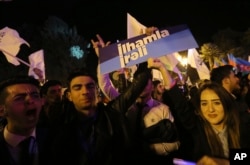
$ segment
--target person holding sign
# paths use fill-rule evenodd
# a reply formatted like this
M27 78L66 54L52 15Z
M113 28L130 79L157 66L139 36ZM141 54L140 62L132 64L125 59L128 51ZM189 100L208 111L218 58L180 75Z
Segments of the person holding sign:
M153 89L152 76L147 81L146 80L147 84L140 96L135 99L133 104L125 113L126 117L128 120L131 132L134 137L134 154L135 158L133 162L135 164L143 164L147 162L150 162L158 164L172 163L172 153L178 149L180 144L174 122L174 119L168 106L152 98L151 94ZM98 75L99 85L103 92L111 101L121 94L113 87L109 78L109 74L102 75L98 69ZM146 63L141 63L135 73L135 77L138 73L146 71L147 67L161 70L162 66L157 64L157 59L149 58ZM92 41L93 46L95 49L97 56L99 55L98 44L100 47L104 47L108 44L104 44L104 43L101 37L97 34L98 41L96 42ZM172 82L166 81L164 84L166 88L170 88ZM156 28L155 27L148 29L152 31ZM165 74L166 78L171 75ZM136 82L133 81L132 84Z

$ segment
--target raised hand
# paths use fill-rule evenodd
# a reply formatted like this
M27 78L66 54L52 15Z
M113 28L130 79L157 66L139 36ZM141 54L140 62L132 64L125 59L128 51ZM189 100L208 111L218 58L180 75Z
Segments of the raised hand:
M147 35L152 35L154 31L158 30L158 28L153 26L151 27L146 28L145 33Z
M96 33L96 36L98 40L99 41L94 41L92 38L91 41L92 45L95 50L96 55L99 57L99 48L102 48L109 45L111 43L109 40L106 44L98 33L97 35Z
M164 65L161 61L160 59L156 58L148 58L147 63L148 61L148 68L157 69L161 69L159 68L164 67Z
M163 77L165 89L167 89L167 90L171 88L175 85L176 81L176 80L172 78L164 63L159 59L157 58L148 58L147 62L148 64L148 68L156 69L160 71Z
M153 26L152 27L148 27L145 29L141 29L140 31L140 35L144 34L149 35L153 34L154 31L158 30L158 28Z

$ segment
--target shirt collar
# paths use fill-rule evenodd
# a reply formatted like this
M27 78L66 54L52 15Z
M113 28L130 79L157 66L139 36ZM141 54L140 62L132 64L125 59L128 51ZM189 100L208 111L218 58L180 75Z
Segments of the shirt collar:
M15 134L14 134L8 131L7 126L5 126L4 129L4 137L7 143L13 147L16 147L20 142L29 137L32 136L35 138L36 138L36 129L34 129L32 133L30 134L32 135L26 136Z
M216 129L212 127L216 134L219 135L217 134L221 134L225 135L227 132L227 127L226 126L222 129L224 130L219 131Z

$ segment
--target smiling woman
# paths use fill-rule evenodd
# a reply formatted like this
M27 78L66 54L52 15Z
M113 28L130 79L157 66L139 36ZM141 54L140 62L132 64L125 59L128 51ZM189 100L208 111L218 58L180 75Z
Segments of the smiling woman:
M201 85L198 91L194 97L195 101L194 104L196 108L194 112L193 108L181 95L177 95L177 91L173 88L171 92L171 98L177 98L174 103L176 106L174 114L177 114L176 118L180 121L182 121L183 126L191 133L193 141L195 142L192 151L187 148L189 153L190 152L193 154L192 158L188 158L198 163L206 163L210 161L218 162L222 163L220 161L229 163L229 153L231 149L250 148L250 142L243 139L248 139L250 135L247 130L247 124L242 119L243 116L239 114L239 110L235 101L233 97L220 85L214 82L207 81ZM239 129L241 128L246 128L246 129Z

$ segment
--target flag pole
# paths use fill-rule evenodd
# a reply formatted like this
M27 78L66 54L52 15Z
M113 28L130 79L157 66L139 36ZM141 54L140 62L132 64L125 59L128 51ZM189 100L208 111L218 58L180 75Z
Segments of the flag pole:
M30 64L15 56L9 53L4 50L0 49L1 51L14 58L20 62L24 64L29 67L31 67Z

